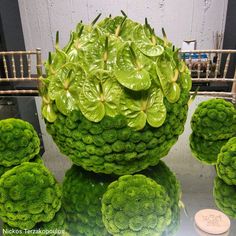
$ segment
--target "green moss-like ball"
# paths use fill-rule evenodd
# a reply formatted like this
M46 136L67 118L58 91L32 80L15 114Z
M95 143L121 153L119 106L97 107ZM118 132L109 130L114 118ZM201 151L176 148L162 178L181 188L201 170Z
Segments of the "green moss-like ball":
M158 236L162 234L171 221L171 216L170 199L164 188L153 180L141 174L134 175L125 175L121 177L116 181L112 182L108 187L107 191L104 194L102 200L102 211L103 221L108 232L115 236L123 236L127 235L142 236Z
M236 137L233 137L222 147L220 153L219 153L216 167L218 176L226 183L229 185L236 185Z
M163 161L160 161L157 166L153 167L150 167L140 173L154 180L160 185L164 187L170 199L171 213L171 222L167 227L162 235L167 236L174 235L177 231L179 227L180 223L180 211L179 202L181 199L181 189L180 184L175 175Z
M61 208L55 215L55 216L51 221L47 222L43 222L36 224L36 225L33 229L27 230L23 230L16 228L11 227L5 223L3 225L3 235L6 236L15 236L21 234L19 235L26 236L33 236L35 235L42 236L46 235L51 236L56 236L63 235L64 232L66 232L66 227L65 222L66 216L64 210Z
M195 135L195 133L192 133L190 137L190 145L191 151L194 157L195 157L200 161L206 164L215 165L217 162L217 158L222 146L225 145L228 140L226 139L213 141L211 140L207 140L200 136Z
M8 167L11 166L18 165L23 162L28 161L34 157L35 155L39 153L40 149L40 141L38 136L32 125L29 123L20 119L10 118L8 119L0 120L0 165Z
M96 236L100 235L104 236L109 235L102 221L101 206L101 199L103 195L107 188L108 184L112 181L112 177L103 175L95 174L91 172L88 172L77 166L73 165L66 173L65 178L63 182L63 194L62 203L66 213L67 219L67 229L71 236L78 236L76 235L85 236Z
M213 193L215 201L216 204L219 209L229 216L230 216L235 219L236 219L236 186L234 185L228 185L222 180L218 177L216 177L214 181L214 188Z
M194 113L191 120L191 125L192 129L195 134L204 138L205 139L214 141L219 140L228 139L236 135L236 111L232 103L224 100L225 99L214 98L200 103Z
M2 175L0 179L0 218L10 226L22 229L32 229L38 222L49 222L54 218L55 214L61 207L61 188L47 168L41 164L26 162L13 168Z

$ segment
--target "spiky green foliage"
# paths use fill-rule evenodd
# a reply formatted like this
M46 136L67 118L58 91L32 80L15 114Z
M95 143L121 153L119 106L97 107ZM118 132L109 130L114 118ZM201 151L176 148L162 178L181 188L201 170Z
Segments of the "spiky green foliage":
M38 153L34 158L29 161L30 162L34 162L36 163L43 164L43 161L40 155ZM4 166L0 166L0 178L1 176L2 175L7 171L15 167L15 166L6 167Z
M223 180L218 177L216 177L214 181L214 188L213 193L216 205L220 210L229 216L236 219L236 186L234 185L227 185Z
M171 214L170 199L163 186L159 185L153 180L141 174L134 175L125 175L121 177L116 181L112 182L108 187L102 198L102 211L103 221L108 232L115 236L131 235L138 236L158 236L162 234L171 221Z
M0 179L0 218L10 226L22 229L32 229L38 222L49 222L54 218L55 214L61 207L61 189L60 187L48 169L41 164L26 162L13 168L2 175Z
M66 216L64 210L61 208L55 215L55 216L51 221L47 222L43 222L36 224L36 225L33 229L29 230L23 230L16 228L10 226L5 223L3 225L3 235L6 236L16 236L20 234L20 235L25 236L33 236L35 235L42 236L46 235L51 236L56 236L63 235L64 232L66 232L65 227L66 229L65 222Z
M89 235L92 236L96 236L100 235L104 236L109 235L104 226L102 221L101 208L101 199L108 185L112 181L112 177L108 176L95 174L91 172L86 172L81 168L77 166L73 165L66 173L65 178L63 182L63 194L62 203L66 213L67 219L67 229L71 236L78 236L76 235L85 236Z
M156 165L161 157L165 156L182 132L186 118L187 106L191 84L190 74L185 63L178 58L178 51L164 36L163 40L156 36L153 30L147 22L144 26L125 17L106 18L97 24L87 25L79 23L75 31L71 33L70 41L62 50L56 43L56 51L50 55L45 65L47 74L46 78L42 79L43 86L41 92L43 101L42 112L47 124L47 129L62 152L71 158L74 163L94 172L113 173L120 175L137 172L151 165Z
M0 120L0 165L8 167L11 166L18 165L23 162L28 161L34 157L35 155L39 153L40 147L40 141L36 132L31 124L27 122L20 119L10 118L4 120Z
M204 163L206 164L215 165L217 162L217 158L221 148L228 140L226 139L213 141L204 139L203 137L200 137L192 133L190 137L190 146L192 154L199 160Z
M154 180L160 185L164 187L170 199L171 215L171 222L167 227L162 235L163 236L167 236L174 235L178 229L180 224L180 210L179 203L181 199L181 189L180 184L175 175L163 161L160 161L157 166L147 168L147 169L141 172L140 173Z
M216 167L218 176L226 183L229 185L236 185L236 137L232 137L234 138L229 139L227 143L222 147L218 156L217 163Z
M193 115L191 121L191 126L194 134L204 138L205 139L214 141L219 140L228 139L236 135L236 111L232 103L224 100L225 99L214 98L200 103Z

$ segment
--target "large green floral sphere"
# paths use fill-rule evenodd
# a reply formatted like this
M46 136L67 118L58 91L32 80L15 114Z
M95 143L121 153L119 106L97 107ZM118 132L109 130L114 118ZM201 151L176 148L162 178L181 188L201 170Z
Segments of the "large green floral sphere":
M65 210L67 218L66 222L68 231L71 236L78 236L76 235L85 236L96 236L100 235L104 236L109 235L102 221L101 206L101 200L103 195L107 188L108 184L112 182L112 177L103 175L95 174L91 172L88 172L77 166L73 165L66 173L65 178L63 182L63 193L62 204Z
M141 174L137 174L135 175L127 175L121 176L118 180L111 183L104 194L102 200L102 211L103 221L108 232L115 236L123 236L127 235L142 236L158 236L162 234L171 221L171 214L170 199L163 186L159 185L153 180Z
M218 176L226 183L229 185L236 185L236 137L234 137L230 139L229 140L221 149L220 153L219 153L216 167Z
M46 78L42 78L41 96L43 101L42 106L42 113L46 121L47 129L62 153L70 157L74 164L79 165L87 170L99 173L114 173L118 175L133 173L140 171L151 165L156 165L161 157L165 156L183 131L188 108L189 92L191 85L190 73L185 64L178 58L178 50L169 42L164 33L164 39L157 37L147 21L142 25L129 19L125 15L113 18L109 17L95 24L95 20L91 25L78 24L75 31L71 33L70 42L61 50L57 42L55 52L49 55L49 58L45 65L46 69Z
M22 229L32 229L38 222L49 222L54 218L55 214L61 207L61 195L62 195L60 187L48 169L41 164L26 162L13 168L2 175L0 179L0 218L10 226Z
M179 227L180 223L180 210L179 203L181 200L181 189L180 184L175 175L163 161L160 161L157 166L147 168L147 169L141 172L140 173L154 180L160 185L164 187L170 199L171 215L171 222L167 227L162 235L163 236L167 236L174 235L177 231Z
M37 154L39 153L40 149L40 141L38 136L32 125L29 123L20 119L10 118L8 119L0 120L0 165L8 167L11 166L18 165L31 159Z
M191 121L191 126L194 134L204 138L204 139L213 141L218 140L228 139L236 135L236 110L231 102L226 101L223 99L218 98L214 98L200 103L193 115Z
M223 180L218 177L216 177L214 181L214 188L213 193L216 205L221 211L235 219L236 219L236 186L234 185L230 185L226 184Z

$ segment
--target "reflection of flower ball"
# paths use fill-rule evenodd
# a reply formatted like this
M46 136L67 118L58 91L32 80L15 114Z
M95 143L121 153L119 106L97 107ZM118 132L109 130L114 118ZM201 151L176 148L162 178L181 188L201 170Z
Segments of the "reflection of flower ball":
M85 236L89 235L92 236L104 236L109 235L104 226L102 221L101 208L101 199L103 195L107 188L108 184L112 181L110 176L104 175L94 174L94 173L85 171L81 168L77 166L73 165L66 173L65 178L63 182L63 193L62 204L65 210L67 218L67 229L71 236L78 236L76 235Z
M0 165L7 167L17 165L23 162L28 161L34 157L35 155L39 153L40 147L40 141L36 132L31 124L25 121L18 119L12 118L7 119L0 121Z
M61 203L61 189L49 171L41 164L26 162L13 168L2 175L0 179L0 216L2 220L10 226L22 229L32 229L38 222L50 222L54 217L56 212L60 209Z
M219 153L216 167L218 176L226 183L229 185L236 185L236 137L233 137L222 147L220 153Z
M164 231L171 221L171 215L170 200L164 188L153 180L141 174L134 175L126 175L121 177L116 181L112 182L103 196L102 201L102 209L103 221L108 232L115 236L132 235L144 236L147 235L161 235Z

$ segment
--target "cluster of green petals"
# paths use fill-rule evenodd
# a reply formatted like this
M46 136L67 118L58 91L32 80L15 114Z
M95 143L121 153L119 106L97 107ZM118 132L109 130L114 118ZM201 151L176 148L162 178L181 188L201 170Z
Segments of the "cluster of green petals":
M66 220L67 230L71 236L78 236L76 235L85 236L89 235L92 236L96 236L100 235L104 236L109 235L102 221L101 206L101 199L106 190L107 186L112 181L112 177L104 175L100 175L88 172L77 166L73 165L66 173L62 186L63 192L62 205L65 210L67 219Z
M49 222L54 218L55 214L61 208L61 189L55 179L46 167L41 164L28 162L26 162L9 170L2 175L0 179L0 218L11 227L15 227L21 229L32 229L38 222Z
M159 185L153 180L141 174L134 175L125 175L110 184L103 196L102 201L102 215L104 224L109 233L115 236L123 236L127 235L138 236L160 236L171 222L171 214L170 199L163 186Z
M8 119L0 120L0 166L8 167L18 165L24 162L28 161L33 158L39 153L40 149L40 141L38 136L36 132L31 124L23 120L14 118L10 118Z
M236 137L232 137L234 138L229 139L227 143L222 147L218 156L216 168L218 176L227 184L230 185L236 185Z
M227 215L232 217L232 218L236 219L236 186L234 185L229 185L224 182L221 178L217 177L216 177L214 181L214 188L213 193L215 202L218 208Z

